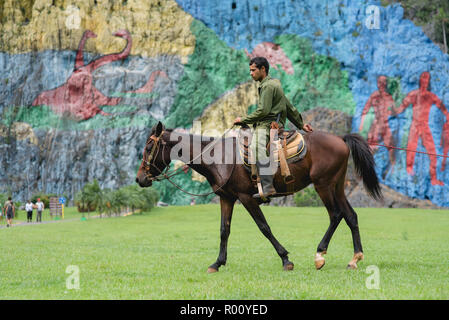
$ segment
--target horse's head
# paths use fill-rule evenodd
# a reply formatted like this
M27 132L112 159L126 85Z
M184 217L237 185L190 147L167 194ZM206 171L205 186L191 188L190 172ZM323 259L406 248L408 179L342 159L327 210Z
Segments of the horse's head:
M153 180L162 173L163 170L169 165L170 161L169 153L167 148L165 148L167 142L163 140L163 135L165 131L164 125L159 121L152 129L149 137L147 140L143 153L143 159L141 164L137 173L136 182L142 187L148 187L152 185Z

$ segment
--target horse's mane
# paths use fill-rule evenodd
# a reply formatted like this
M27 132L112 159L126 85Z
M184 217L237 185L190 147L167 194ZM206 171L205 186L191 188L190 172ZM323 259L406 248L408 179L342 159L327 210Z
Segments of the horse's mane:
M187 130L180 128L172 129L174 128L166 128L165 131L171 133L176 132L176 133L188 135L194 137L201 137L201 140L204 142L210 142L216 139L222 139L235 138L233 137L226 137L226 138L222 136L218 137L214 136L207 136L199 134L192 133L187 131Z

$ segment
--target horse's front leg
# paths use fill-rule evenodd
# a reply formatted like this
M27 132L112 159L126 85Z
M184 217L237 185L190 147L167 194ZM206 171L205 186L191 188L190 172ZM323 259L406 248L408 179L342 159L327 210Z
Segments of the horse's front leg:
M272 244L278 254L281 258L284 270L293 270L294 265L288 258L288 252L278 241L273 235L269 226L257 201L253 199L251 195L247 194L239 194L239 199L244 206L250 214L256 223L260 230L264 235Z
M230 233L230 229L232 216L235 200L231 200L224 197L220 197L221 213L220 238L221 236L219 255L216 262L209 266L207 272L210 273L218 272L220 266L226 264L227 256L227 246L228 238Z

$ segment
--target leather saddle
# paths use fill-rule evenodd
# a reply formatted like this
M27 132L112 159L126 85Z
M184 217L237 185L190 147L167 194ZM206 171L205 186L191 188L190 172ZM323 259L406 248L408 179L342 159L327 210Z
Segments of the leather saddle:
M300 132L295 130L285 131L281 128L278 132L278 136L280 144L276 144L281 146L281 151L277 148L273 151L274 161L279 162L280 160L279 151L283 152L288 163L293 163L302 160L306 154L307 150L306 144L303 136ZM251 145L252 135L247 128L244 135L239 135L238 142L240 155L246 167L250 167L251 160L249 161L251 150L249 147ZM270 142L267 145L267 155L270 151Z

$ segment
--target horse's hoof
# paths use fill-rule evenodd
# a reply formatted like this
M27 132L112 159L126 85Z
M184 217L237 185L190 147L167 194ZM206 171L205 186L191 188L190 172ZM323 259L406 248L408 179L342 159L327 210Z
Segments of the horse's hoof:
M315 266L317 270L320 270L325 264L325 260L324 258L320 261L315 261Z
M215 273L219 271L220 270L210 267L207 269L207 273Z
M283 269L286 271L290 271L294 269L294 264L291 262L289 262L287 263L283 266Z
M356 263L350 263L347 265L347 269L356 270L358 268Z
M355 253L352 260L348 263L347 268L348 269L356 270L358 268L357 266L357 262L363 260L364 256L362 252L357 252L359 253Z
M317 253L316 252L315 261L315 266L317 270L320 270L325 264L325 258L322 256L327 252L323 251L325 252Z

